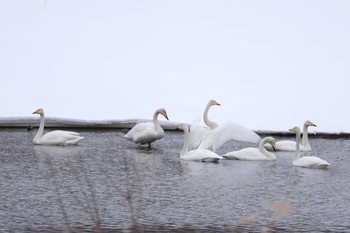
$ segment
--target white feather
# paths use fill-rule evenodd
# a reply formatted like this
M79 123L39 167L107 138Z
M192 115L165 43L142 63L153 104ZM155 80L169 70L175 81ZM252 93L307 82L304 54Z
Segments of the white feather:
M209 120L208 116L208 112L211 106L218 105L220 106L220 104L214 100L210 100L206 106L203 115L203 119L207 127L202 126L199 118L194 119L192 123L191 128L189 139L189 150L198 148L211 150L215 152L220 147L227 142L231 140L235 140L253 142L259 142L261 138L253 131L245 127L239 125L232 122L228 122L224 124L220 125L213 121Z
M217 151L222 145L231 140L245 141L250 142L256 143L260 141L261 137L258 135L252 130L232 122L227 122L223 124L222 124L218 127L214 129L208 130L204 137L202 142L199 147L199 148L208 149L213 151Z

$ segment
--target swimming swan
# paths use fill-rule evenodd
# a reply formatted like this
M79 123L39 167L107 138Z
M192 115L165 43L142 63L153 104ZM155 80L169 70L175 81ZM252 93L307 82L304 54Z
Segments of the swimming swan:
M123 137L136 143L141 145L146 144L148 144L148 147L151 147L151 143L164 137L164 131L161 127L158 121L158 115L160 114L164 116L167 120L169 120L165 109L164 108L160 108L154 112L153 118L153 122L138 123L125 135Z
M184 144L183 148L180 154L180 159L184 160L193 161L211 162L215 162L219 161L223 157L209 150L203 149L201 149L189 150L188 146L189 142L189 129L187 125L185 124L180 124L177 128L183 130L185 135Z
M259 148L245 148L237 151L233 151L226 154L222 156L226 159L248 160L265 160L272 161L277 159L276 155L266 150L265 145L265 144L269 144L274 148L276 142L274 138L272 137L266 137L261 140L259 144Z
M310 168L327 169L330 165L328 162L318 157L314 156L306 156L300 157L300 131L299 127L295 127L291 129L288 130L296 133L296 152L295 157L293 160L293 165L299 167Z
M189 144L189 150L198 148L211 150L215 152L219 148L226 142L231 140L235 140L253 142L259 142L261 138L253 131L249 129L231 122L227 122L220 125L213 121L209 120L208 116L208 112L210 107L216 105L220 105L216 100L210 100L207 105L204 111L203 115L203 119L207 127L204 127L199 124L199 120L195 119L190 129Z
M311 147L309 143L308 136L308 128L309 126L313 126L317 127L314 123L308 120L306 120L303 126L303 134L302 143L300 146L300 151L311 151ZM276 145L275 147L276 151L295 151L296 149L296 143L295 141L287 140L276 141ZM272 148L268 145L267 144L267 149L271 150Z
M84 137L80 136L80 134L75 132L58 130L52 131L45 134L44 135L44 131L45 119L44 110L40 108L33 112L33 114L39 114L41 119L40 120L40 124L39 129L36 135L33 139L33 144L38 145L74 145L84 138Z

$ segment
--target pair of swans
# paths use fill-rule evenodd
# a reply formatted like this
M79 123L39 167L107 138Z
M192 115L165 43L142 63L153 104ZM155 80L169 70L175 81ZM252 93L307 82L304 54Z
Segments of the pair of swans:
M220 125L213 121L208 118L208 113L211 106L221 106L218 102L214 100L210 100L206 106L203 115L203 120L207 127L203 127L200 123L200 119L196 118L191 125L189 137L189 150L198 149L198 148L210 150L214 152L224 144L228 141L232 140L236 140L252 142L259 142L261 138L253 131L249 129L231 122L228 122Z
M161 127L158 121L158 115L160 114L164 116L169 121L166 110L164 108L160 108L155 111L153 117L153 121L151 122L139 123L137 124L125 135L123 137L136 143L141 145L148 144L149 149L151 147L151 143L164 137L164 131Z
M296 146L295 150L296 150L295 156L293 160L293 165L299 167L310 168L327 169L330 165L327 161L315 156L306 156L300 157L300 146L301 148L300 141L301 141L300 136L300 131L299 127L295 127L291 129L288 130L294 132L296 135Z
M223 158L227 159L250 160L276 160L276 156L272 153L267 151L264 145L269 142L274 148L275 143L275 139L271 137L267 137L261 140L259 144L259 148L246 148L239 151L235 151L228 153L223 156L221 156L216 153L212 151L207 149L199 148L193 150L189 150L189 130L187 124L179 124L178 129L184 130L185 139L183 148L180 154L180 159L185 160L192 161L213 162L217 162Z
M84 138L79 133L70 131L57 130L49 132L44 135L45 115L43 109L40 108L33 112L33 114L40 114L40 124L39 129L36 135L33 139L33 144L38 145L75 145ZM161 139L164 135L164 130L161 128L157 119L158 114L162 114L167 120L168 118L165 109L162 108L157 110L154 114L153 118L153 122L141 123L135 125L124 137L137 143L142 144L148 144L150 148L151 143L156 140Z
M308 138L308 127L311 126L318 127L314 123L308 120L307 119L304 123L303 128L303 133L302 144L300 144L300 151L311 151L311 147ZM295 141L287 140L280 140L282 141L277 141L275 147L276 151L296 151L296 143ZM268 146L267 147L270 151L272 148Z
M45 134L44 133L45 117L44 110L40 108L33 112L33 114L39 114L40 116L40 125L38 131L36 135L33 139L33 144L38 145L75 145L84 138L78 133L70 131L57 130L49 132Z

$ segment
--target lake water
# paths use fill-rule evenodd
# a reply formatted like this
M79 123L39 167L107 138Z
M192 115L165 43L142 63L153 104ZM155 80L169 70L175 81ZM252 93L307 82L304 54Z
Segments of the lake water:
M32 146L32 139L36 132L17 129L1 129L0 134L1 143L0 156L0 232L151 232L274 232L350 232L350 165L349 160L350 140L309 139L313 149L312 153L330 162L332 166L327 170L296 168L292 165L293 153L277 152L278 159L274 162L222 161L218 164L180 161L179 154L183 145L183 132L167 132L164 138L154 143L152 149L142 148L122 138L123 131L100 131L84 130L80 131L86 138L77 146ZM256 146L252 144L232 141L219 150L220 154L248 146Z

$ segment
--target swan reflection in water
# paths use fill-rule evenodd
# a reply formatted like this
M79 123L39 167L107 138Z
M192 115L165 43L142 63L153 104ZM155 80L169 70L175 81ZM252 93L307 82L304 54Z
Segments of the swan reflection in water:
M38 166L40 170L47 168L48 165L53 166L55 165L60 166L69 167L75 164L79 165L81 158L80 154L81 155L85 153L84 152L85 148L80 146L56 146L38 145L34 145L33 147L37 158ZM68 163L70 164L65 164Z

